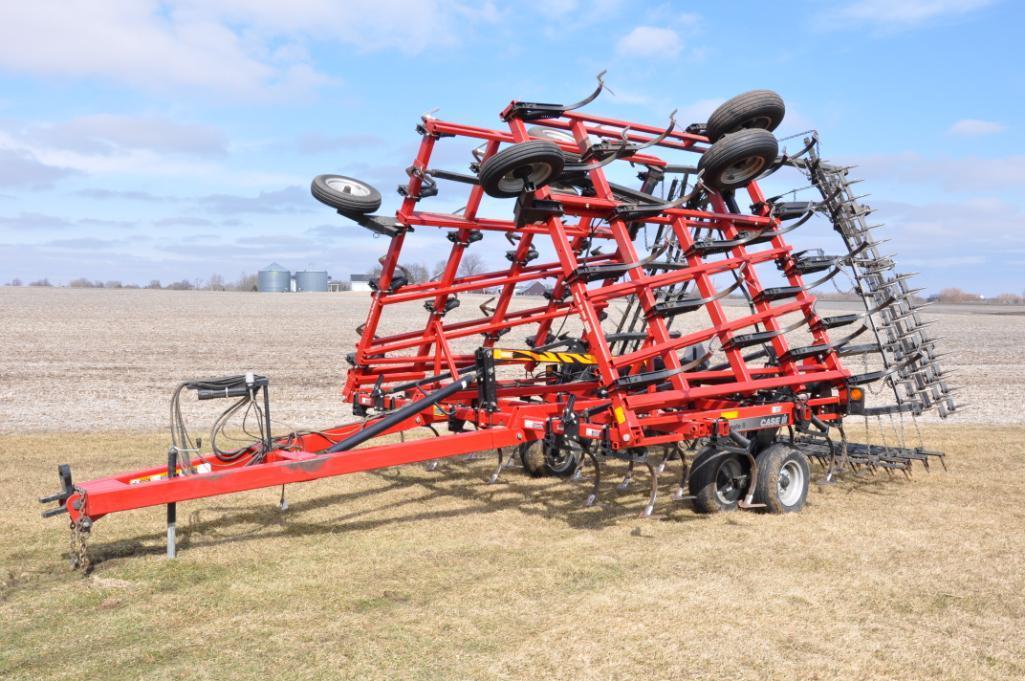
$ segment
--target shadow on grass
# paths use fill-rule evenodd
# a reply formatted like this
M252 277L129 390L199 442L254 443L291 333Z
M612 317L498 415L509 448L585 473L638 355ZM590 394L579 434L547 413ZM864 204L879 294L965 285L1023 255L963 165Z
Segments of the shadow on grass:
M371 530L379 527L451 519L474 514L493 514L515 510L525 515L564 522L568 527L585 530L598 530L640 518L650 493L650 479L644 467L639 467L629 488L622 491L616 487L627 467L603 465L598 503L588 508L583 504L593 485L593 469L588 467L580 481L566 481L553 478L529 479L520 468L508 468L497 483L486 486L479 477L485 471L478 457L444 460L435 471L403 475L408 467L384 469L367 473L385 484L371 489L327 495L290 504L285 512L272 503L243 506L210 506L192 511L184 524L179 522L179 548L227 545L277 537L327 535ZM153 541L161 536L159 531L108 542L93 542L89 548L94 566L119 558L166 553L166 547ZM677 522L701 521L702 517L691 510L689 502L672 500L671 493L679 482L679 462L671 462L659 479L658 502L650 521ZM882 496L891 495L906 482L902 476L851 474L829 485L847 493L857 491ZM303 522L302 514L358 502L365 507L317 522ZM425 511L420 507L445 500L459 502L458 506ZM380 498L404 492L421 492L395 500ZM370 509L365 505L380 502Z
M572 528L597 530L639 517L648 499L651 484L644 467L639 467L629 488L620 492L616 487L627 467L603 466L598 502L587 508L583 502L593 488L593 468L587 467L580 481L567 481L554 478L530 479L516 466L505 470L497 483L485 485L479 474L490 475L493 467L477 458L443 460L435 471L403 475L404 467L368 472L385 484L371 489L329 495L292 503L284 513L273 503L244 506L210 506L192 511L184 523L179 507L179 548L214 546L282 536L307 536L324 535L432 520L442 520L477 514L493 514L514 510L530 516L562 521ZM108 542L94 541L89 545L93 565L124 557L163 554L166 547L153 542L161 536L162 527L154 532ZM659 476L658 505L651 519L676 522L702 519L690 511L689 502L672 501L670 495L679 480L679 462ZM302 515L319 510L358 502L361 507L326 520L303 522ZM449 502L445 508L424 511L421 507L444 500ZM686 513L662 515L669 506L687 509ZM385 500L380 496L402 494L398 500ZM378 505L367 509L377 496ZM420 492L411 496L402 492Z

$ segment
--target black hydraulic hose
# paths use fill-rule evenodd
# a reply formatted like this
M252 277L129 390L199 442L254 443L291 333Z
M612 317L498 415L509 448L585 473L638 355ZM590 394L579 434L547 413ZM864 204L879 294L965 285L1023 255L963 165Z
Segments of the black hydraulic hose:
M334 453L348 450L376 436L427 407L431 406L460 391L464 390L476 380L476 376L466 376L403 407L375 421L370 425L326 449L323 453Z
M451 377L451 372L447 371L434 375L430 376L414 381L390 387L383 394L393 394L406 391L424 385ZM459 376L472 372L476 370L476 365L470 365L457 371Z

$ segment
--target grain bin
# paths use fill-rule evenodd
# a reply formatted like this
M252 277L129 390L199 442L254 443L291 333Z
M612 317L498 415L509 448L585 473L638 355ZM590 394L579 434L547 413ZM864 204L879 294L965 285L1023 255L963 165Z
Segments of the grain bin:
M299 271L295 273L296 292L328 292L328 287L329 277L327 271Z
M258 290L261 292L289 292L291 289L291 272L277 263L273 263L258 272Z

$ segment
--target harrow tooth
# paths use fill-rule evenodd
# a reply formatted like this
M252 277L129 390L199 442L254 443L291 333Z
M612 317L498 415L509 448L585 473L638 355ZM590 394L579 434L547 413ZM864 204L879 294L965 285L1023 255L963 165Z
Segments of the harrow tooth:
M644 462L650 477L650 494L648 502L642 510L640 517L645 518L650 517L654 510L658 492L658 472L654 466L646 458Z
M617 484L617 491L626 491L630 486L633 480L634 462L631 460L628 465L628 470L621 482Z
M907 319L915 319L917 314L917 310L911 310L902 314L890 317L888 321L889 325L892 325Z

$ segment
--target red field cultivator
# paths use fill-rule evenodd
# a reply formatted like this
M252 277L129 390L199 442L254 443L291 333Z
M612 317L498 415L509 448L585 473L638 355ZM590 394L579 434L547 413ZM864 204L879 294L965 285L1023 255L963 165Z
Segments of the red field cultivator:
M61 466L61 491L43 501L59 503L45 516L68 512L78 542L103 515L148 506L168 504L170 551L176 502L490 450L499 451L494 480L517 459L530 475L593 476L586 504L597 501L605 461L626 460L626 487L637 467L646 469L651 486L645 514L655 507L659 476L678 461L674 496L707 513L742 507L785 513L803 508L811 477L809 458L822 462L826 479L847 469L909 470L911 463L942 455L905 443L903 424L930 408L945 416L956 408L906 276L893 273L893 258L881 254L866 216L872 211L852 192L847 170L822 161L816 132L804 133L796 152L782 152L773 131L785 116L783 101L772 91L753 91L727 101L703 124L653 126L581 113L603 90L600 80L596 91L574 106L514 101L502 111L499 130L443 121L425 114L417 129L422 138L394 217L373 214L382 204L379 192L358 179L328 174L313 180L313 196L389 242L343 390L360 422L315 432L272 434L266 378L250 375L181 385L172 403L172 442L166 466L79 483ZM201 399L235 399L214 426L210 453L202 453L184 425L178 400L189 389ZM417 283L401 263L412 238L442 229L448 254L440 275ZM846 313L823 316L816 311L815 287L847 278L863 303ZM837 255L792 247L785 237L825 217L839 235ZM757 181L785 168L818 193L812 201L765 196ZM225 452L216 438L232 416L251 413L261 429L246 446ZM894 436L875 445L848 442L843 420L851 414L891 428ZM470 274L460 267L469 250L493 251L498 243L509 264L499 271ZM438 167L439 148L454 141L469 142L468 171ZM387 332L389 315L409 320L412 303L423 322L415 331ZM466 204L455 213L424 210L436 195ZM384 436L429 428L434 436L405 443ZM517 297L518 288L544 283L544 298ZM480 314L454 311L470 298ZM854 372L844 362L853 359L864 367Z

